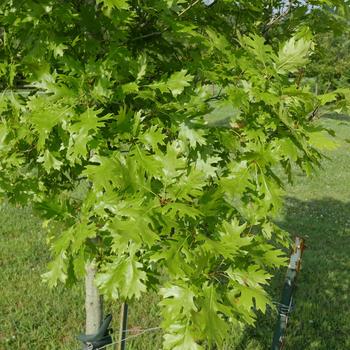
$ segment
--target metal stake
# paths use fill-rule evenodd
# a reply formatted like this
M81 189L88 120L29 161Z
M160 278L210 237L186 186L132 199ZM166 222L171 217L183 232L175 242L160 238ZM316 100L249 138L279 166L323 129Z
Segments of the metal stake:
M293 302L293 295L296 283L297 273L300 271L302 255L304 250L304 239L296 236L294 248L291 256L286 276L281 299L281 303L279 303L278 310L279 313L278 318L276 325L271 350L279 350L283 349L284 345L284 339L286 331L288 320L289 315L291 311Z
M120 321L120 327L119 338L120 342L119 345L116 350L125 350L126 348L127 328L128 307L128 305L127 303L123 303L121 306Z

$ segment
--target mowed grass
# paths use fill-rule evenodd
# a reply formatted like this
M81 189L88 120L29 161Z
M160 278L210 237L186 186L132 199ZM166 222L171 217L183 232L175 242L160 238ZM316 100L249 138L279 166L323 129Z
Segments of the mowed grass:
M343 141L350 138L350 117L330 117L320 120L326 125L336 130L341 146L337 150L327 153L330 159L324 161L322 170L315 177L307 178L301 174L297 175L295 185L290 187L287 192L285 209L279 220L280 224L294 235L298 234L306 238L307 249L304 254L303 268L298 279L298 287L295 298L296 306L289 323L286 344L286 350L337 350L350 349L350 148L350 144ZM81 346L75 339L75 335L84 330L84 301L82 284L69 289L60 286L54 290L50 290L41 281L40 275L45 271L50 258L40 220L27 208L19 208L3 203L0 208L0 349L56 349L78 350ZM259 315L256 328L233 329L222 350L236 349L243 350L264 350L270 348L276 315L271 309L266 315ZM156 295L148 294L139 301L132 304L129 309L129 327L133 330L158 326L161 320L157 317ZM160 348L161 340L161 331L154 331L140 336L128 342L127 350L155 350ZM272 282L270 290L274 300L279 300L285 271L281 271ZM119 305L108 303L104 307L114 315L113 328L118 329L118 320Z
M296 349L341 350L350 349L350 146L348 142L350 138L350 117L335 117L322 119L322 123L336 130L341 147L333 152L328 152L329 160L323 163L323 169L310 181L304 177L299 177L297 185L291 189L286 200L286 207L282 225L293 234L299 234L305 237L307 248L304 254L303 267L298 282L298 289L296 295L296 308L289 325L286 349Z
M304 253L301 272L298 277L298 284L295 297L295 308L289 321L285 346L285 350L341 350L350 349L350 145L347 141L350 137L350 117L342 116L329 116L321 119L320 123L335 130L340 147L334 151L327 153L328 159L324 161L322 169L313 178L308 178L300 173L296 176L295 185L288 188L285 199L285 208L278 223L294 236L299 235L305 238L307 247ZM247 349L262 350L269 349L271 345L272 330L275 324L276 315L269 312L266 316L259 316L257 329L247 328L242 341L238 349L242 350ZM284 275L281 271L272 282L271 290L274 300L279 301Z

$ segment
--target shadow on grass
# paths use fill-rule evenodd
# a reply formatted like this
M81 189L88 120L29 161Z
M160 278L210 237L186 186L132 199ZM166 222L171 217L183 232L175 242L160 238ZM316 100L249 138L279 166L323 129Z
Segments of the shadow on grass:
M307 248L304 253L304 257L295 297L295 309L291 316L287 331L285 350L337 350L350 349L350 217L350 202L346 203L329 198L319 200L301 201L294 198L286 198L286 206L284 218L279 224L293 235L305 236ZM271 314L264 316L259 316L256 329L247 329L237 349L241 350L254 349L270 349L276 316ZM277 275L273 282L271 294L279 301L284 275Z
M321 118L321 119L325 118L335 120L341 121L345 121L349 122L350 120L350 116L345 114L331 113L329 114L324 114Z

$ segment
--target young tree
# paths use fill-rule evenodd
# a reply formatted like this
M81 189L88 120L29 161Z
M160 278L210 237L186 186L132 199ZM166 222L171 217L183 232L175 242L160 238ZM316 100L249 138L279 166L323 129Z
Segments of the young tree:
M2 193L12 200L32 203L47 219L48 227L58 221L63 230L51 229L49 237L54 258L44 279L53 287L59 282L71 283L85 274L86 263L96 265L98 272L95 281L104 297L125 300L138 298L149 289L155 289L161 296L165 349L203 349L203 343L220 344L225 337L231 321L254 322L256 310L265 311L269 298L263 288L269 281L271 269L285 263L282 253L273 243L288 243L288 237L272 220L280 207L283 184L279 167L292 179L292 166L296 165L308 173L320 162L319 146L332 147L333 143L322 128L311 124L310 116L319 106L341 97L340 93L316 96L300 83L300 70L308 61L313 49L312 30L325 18L331 19L346 8L346 2L331 1L333 12L322 9L324 1L313 1L321 15L313 16L312 8L303 2L265 1L218 1L208 6L200 1L152 0L145 2L133 0L61 1L42 0L38 1L8 1L0 4L3 62L0 68L3 90L0 102L0 186Z

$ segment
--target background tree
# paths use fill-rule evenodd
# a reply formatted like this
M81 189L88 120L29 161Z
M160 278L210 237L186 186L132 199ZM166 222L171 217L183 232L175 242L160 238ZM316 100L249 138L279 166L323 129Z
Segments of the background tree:
M348 88L350 84L350 49L349 30L337 35L331 32L322 34L316 36L317 48L309 65L306 71L306 75L310 79L316 93L321 93L330 92L342 88Z
M283 185L281 167L291 182L293 164L309 174L321 158L318 147L334 147L325 130L310 123L310 115L320 106L346 96L345 91L316 96L301 83L302 71L313 51L313 31L324 30L319 24L335 21L347 8L347 1L329 1L333 10L323 9L323 1L313 1L316 9L302 2L262 1L219 1L208 8L200 2L157 0L152 1L100 0L94 4L84 1L8 1L1 4L2 59L1 76L3 87L0 104L1 115L0 138L0 187L3 194L15 201L30 202L46 217L53 256L49 271L44 277L52 287L59 281L69 284L84 276L86 263L94 263L98 270L96 281L102 294L107 298L126 300L140 297L147 289L155 289L161 296L165 349L202 349L205 344L220 344L228 331L230 322L254 322L256 310L265 311L269 298L263 288L268 282L272 268L280 266L285 260L273 243L288 244L288 237L272 220L280 208ZM56 221L63 229L58 231Z

